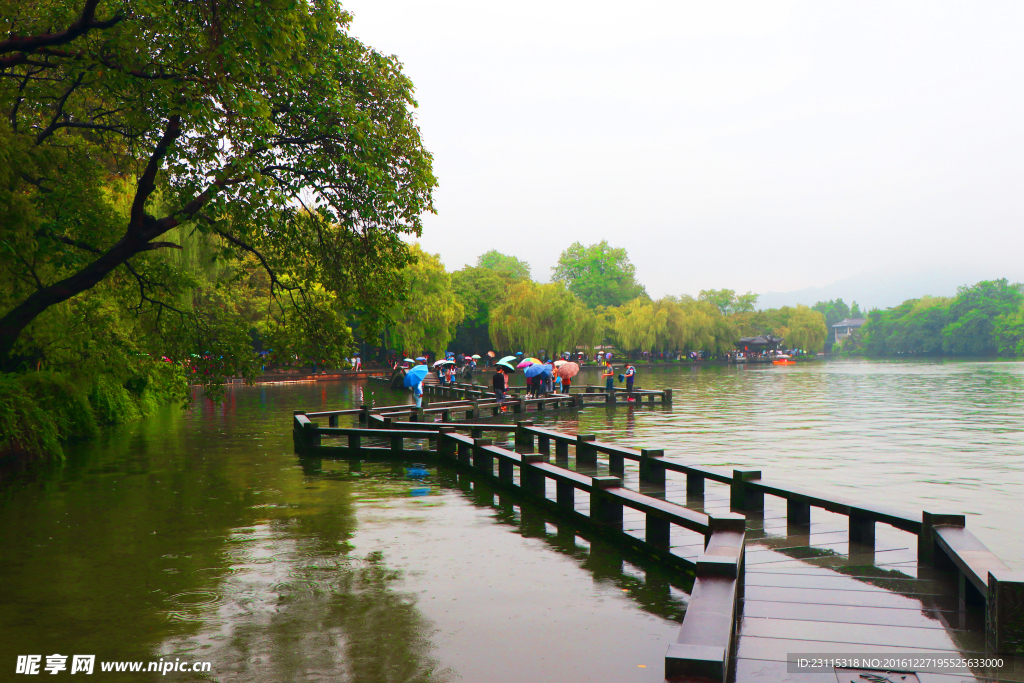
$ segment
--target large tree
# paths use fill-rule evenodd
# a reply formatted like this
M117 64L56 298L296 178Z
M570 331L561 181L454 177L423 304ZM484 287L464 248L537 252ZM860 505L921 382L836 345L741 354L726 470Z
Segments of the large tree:
M635 280L635 266L631 264L624 248L613 248L605 241L586 247L577 241L562 253L557 264L553 269L553 280L562 282L588 306L619 306L645 293L645 288Z
M492 249L478 257L477 263L477 267L484 268L498 272L508 276L514 279L530 279L531 275L531 269L528 263L514 256L507 255Z
M464 319L464 308L452 288L452 276L447 273L439 255L423 251L417 243L411 248L415 260L402 271L404 297L392 314L395 324L393 328L394 342L409 354L417 355L425 350L431 352L436 356L442 356L455 333L455 327Z
M186 337L197 347L208 346L218 335L194 311L175 305L175 287L187 286L159 254L181 246L166 237L179 226L217 241L223 258L251 257L266 271L270 293L312 326L321 315L324 295L377 319L390 310L401 287L400 269L411 260L402 233L420 234L420 214L432 210L431 194L435 181L412 114L412 87L395 58L379 54L346 34L350 18L334 0L162 2L158 0L29 0L4 3L0 17L10 38L0 41L0 263L0 361L8 365L27 329L55 307L83 294L118 273L135 286L135 311L148 313L157 332L190 331Z

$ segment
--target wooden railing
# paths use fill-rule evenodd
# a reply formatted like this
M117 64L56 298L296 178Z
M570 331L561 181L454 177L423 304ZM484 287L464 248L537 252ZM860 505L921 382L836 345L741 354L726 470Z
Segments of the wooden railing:
M848 516L850 548L873 553L876 524L882 523L918 536L919 561L957 574L962 604L984 604L988 646L996 653L1024 653L1024 573L1013 572L965 528L964 516L923 512L920 518L892 509L824 495L779 482L762 479L760 471L735 469L731 472L665 459L662 449L634 449L598 441L595 435L572 435L534 426L530 421L507 424L452 422L400 422L391 417L368 416L369 422L381 425L375 429L322 429L307 418L333 413L299 413L295 415L295 440L297 453L363 458L378 456L396 457L432 455L468 467L506 486L513 486L515 467L521 472L518 489L575 518L576 491L590 495L591 513L584 521L606 531L619 529L618 538L695 573L696 579L678 641L666 655L666 676L701 676L723 681L732 654L736 612L743 571L744 518L738 515L709 515L622 487L626 459L638 463L641 483L664 486L667 472L685 473L687 493L703 494L706 480L729 486L731 509L742 512L763 511L765 494L785 499L789 528L809 525L813 507ZM672 524L705 535L705 549L695 564L671 553L668 545ZM606 457L611 477L589 476L568 469L569 447L573 448L577 463L597 463L599 457ZM646 520L643 541L620 530L623 507L643 512ZM482 435L487 432L514 433L514 450L497 447ZM368 435L391 437L390 448L367 449L358 439ZM406 438L427 439L435 450L405 450L403 443ZM348 446L330 447L321 445L321 437L347 436ZM546 499L546 479L555 481L555 501ZM467 409L456 402L443 410Z

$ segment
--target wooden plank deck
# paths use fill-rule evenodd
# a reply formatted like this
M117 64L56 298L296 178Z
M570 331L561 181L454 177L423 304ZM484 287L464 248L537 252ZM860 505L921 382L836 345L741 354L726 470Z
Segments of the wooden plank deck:
M960 603L960 590L955 579L918 564L916 535L879 524L874 549L850 545L847 517L815 509L809 526L788 527L785 501L767 496L763 513L747 513L746 563L735 664L729 680L735 683L837 683L835 672L788 672L787 657L791 654L842 654L856 656L911 655L958 658L986 656L983 611ZM729 487L709 482L703 497L687 493L684 477L668 477L664 487L640 482L638 464L626 461L623 485L705 513L730 512ZM941 672L916 671L919 683L980 683L1024 681L1024 658L1017 657L1009 672L970 671ZM703 537L673 527L672 552L694 560L703 548ZM570 455L568 467L592 475L609 474L605 463L577 463ZM626 513L623 530L643 537L643 514Z

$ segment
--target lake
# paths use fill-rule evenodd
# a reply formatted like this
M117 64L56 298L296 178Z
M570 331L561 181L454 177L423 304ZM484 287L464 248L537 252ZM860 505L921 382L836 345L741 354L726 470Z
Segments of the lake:
M107 674L112 680L324 681L511 681L662 680L662 659L686 607L686 580L641 558L628 556L502 492L441 467L421 474L403 465L364 465L362 473L325 460L320 471L305 470L292 452L290 411L404 402L408 396L360 381L231 388L219 406L200 398L187 413L170 407L152 418L105 432L99 440L69 445L67 462L4 476L0 489L0 662L25 654L96 654L98 661L209 661L213 674ZM565 431L599 433L602 440L665 449L667 457L704 465L761 469L765 477L901 509L967 513L969 528L1016 570L1024 568L1020 521L1024 513L1024 364L971 362L820 362L794 366L639 367L638 386L675 389L673 408L618 406L542 417ZM593 370L584 370L585 381L598 382Z

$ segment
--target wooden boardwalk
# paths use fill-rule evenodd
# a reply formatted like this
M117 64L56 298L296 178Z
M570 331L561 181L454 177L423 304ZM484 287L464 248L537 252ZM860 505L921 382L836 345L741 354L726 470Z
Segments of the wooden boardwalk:
M962 516L915 514L856 505L762 480L759 472L724 472L663 459L661 451L640 451L535 427L531 423L462 425L474 438L458 436L459 422L389 422L387 427L413 435L437 434L436 450L403 451L402 437L388 439L388 430L316 429L303 415L296 415L297 451L304 434L349 435L348 455L366 456L369 443L382 443L381 454L449 455L496 483L525 492L565 512L565 500L575 517L612 530L636 549L676 560L676 566L696 568L696 580L678 642L666 655L666 672L681 675L670 680L695 681L846 683L939 683L1024 681L1024 574L1011 572L965 530ZM874 671L847 671L830 667L794 672L789 660L796 657L899 658L918 660L901 668L915 673L887 674L891 662L869 667ZM742 513L739 565L716 558L715 519L728 522ZM1006 665L998 671L977 667L928 666L922 659L992 658L997 650ZM591 491L591 496L564 497L564 487ZM329 453L317 436L312 450ZM711 665L724 656L728 671ZM494 440L477 438L486 430L495 434ZM728 547L731 531L718 534ZM609 500L618 512L609 516Z

